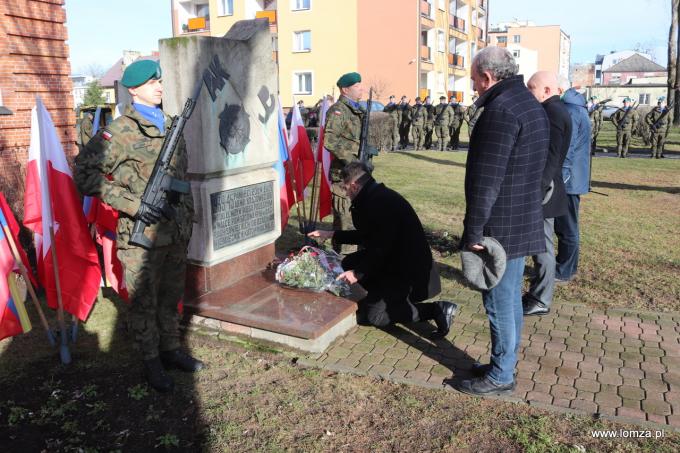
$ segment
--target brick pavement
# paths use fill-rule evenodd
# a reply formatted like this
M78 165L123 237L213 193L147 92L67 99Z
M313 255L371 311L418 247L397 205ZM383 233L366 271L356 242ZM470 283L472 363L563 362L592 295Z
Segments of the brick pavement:
M656 313L622 309L597 310L580 304L556 302L548 316L525 318L522 343L517 370L517 387L512 396L500 399L528 402L533 405L602 416L628 422L648 422L680 428L680 313ZM398 325L385 330L361 326L337 341L322 354L310 355L300 360L305 365L378 376L389 380L433 387L442 387L444 379L469 376L470 365L475 359L487 363L490 347L488 322L478 293L462 289L454 298L460 309L450 333L445 340L431 341L426 337L433 327L423 323L406 326Z

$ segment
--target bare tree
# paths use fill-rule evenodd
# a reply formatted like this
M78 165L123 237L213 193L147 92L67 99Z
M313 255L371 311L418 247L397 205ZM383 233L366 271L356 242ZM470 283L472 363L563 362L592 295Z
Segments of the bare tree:
M678 68L678 24L680 0L671 0L671 22L669 30L668 49L668 89L667 98L670 103L671 99L674 103L673 121L675 125L680 124L680 84Z
M106 73L106 69L100 64L96 63L91 63L83 67L82 66L80 70L81 74L94 77L95 79L99 79Z
M373 88L373 96L375 100L383 99L394 93L388 93L390 89L390 85L389 81L379 76L375 76L373 77L368 77L368 80L363 84L366 88L366 96L368 96L368 88Z

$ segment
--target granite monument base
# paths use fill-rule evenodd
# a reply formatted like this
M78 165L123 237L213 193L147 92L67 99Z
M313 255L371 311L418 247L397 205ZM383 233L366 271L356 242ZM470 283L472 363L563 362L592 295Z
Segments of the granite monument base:
M356 305L354 301L329 294L283 288L274 280L274 270L259 271L243 277L221 288L212 288L218 282L229 281L229 268L242 273L248 264L254 264L268 253L268 246L217 266L221 269L206 268L201 271L194 265L188 274L202 288L198 292L195 284L191 292L195 297L184 304L186 322L234 334L243 335L276 343L295 349L317 353L322 352L337 338L345 334L356 325ZM232 261L240 261L242 266Z

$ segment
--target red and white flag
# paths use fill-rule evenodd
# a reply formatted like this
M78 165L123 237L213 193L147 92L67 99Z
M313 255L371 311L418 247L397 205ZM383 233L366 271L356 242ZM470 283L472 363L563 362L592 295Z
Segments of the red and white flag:
M319 220L331 214L332 206L332 199L330 175L330 168L332 156L330 152L324 147L325 128L325 124L327 112L330 106L329 100L324 97L321 107L318 144L316 154L316 160L321 163L321 174L319 192Z
M308 184L314 177L315 167L314 155L303 123L298 105L294 104L288 143L289 143L290 157L295 173L294 177L298 201L302 200L304 194L304 190Z
M64 310L84 321L88 316L98 293L101 276L96 249L87 227L80 200L62 147L50 115L40 99L36 97L36 107L32 110L31 123L31 137L26 180L24 225L34 232L39 279L46 292L48 304L51 308L57 308L57 274ZM50 227L54 233L54 243L50 235ZM54 265L55 253L57 258L57 270Z

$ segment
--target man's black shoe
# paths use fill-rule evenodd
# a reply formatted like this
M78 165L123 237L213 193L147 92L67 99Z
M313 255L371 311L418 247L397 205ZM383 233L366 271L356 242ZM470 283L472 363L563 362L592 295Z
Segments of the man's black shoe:
M493 395L506 395L511 394L514 390L516 385L514 381L509 384L495 384L487 377L481 377L468 380L463 380L459 382L454 386L458 391L469 394L478 396Z
M445 301L438 301L434 303L437 305L437 313L435 317L435 322L437 326L437 330L432 335L433 338L443 338L448 334L454 318L459 307L454 303Z
M173 367L188 372L195 372L200 370L204 367L204 363L196 359L179 349L168 351L164 351L160 353L160 358L164 365L169 368Z
M550 308L546 306L543 302L535 300L526 296L522 301L523 303L523 312L524 316L542 316L547 314L550 312Z
M155 358L143 361L144 365L144 374L150 386L159 392L164 393L171 391L174 386L174 382L170 376L165 372L160 359L157 357Z
M470 374L473 376L477 377L481 377L485 376L489 372L491 368L491 364L483 364L478 362L474 362L470 370Z

